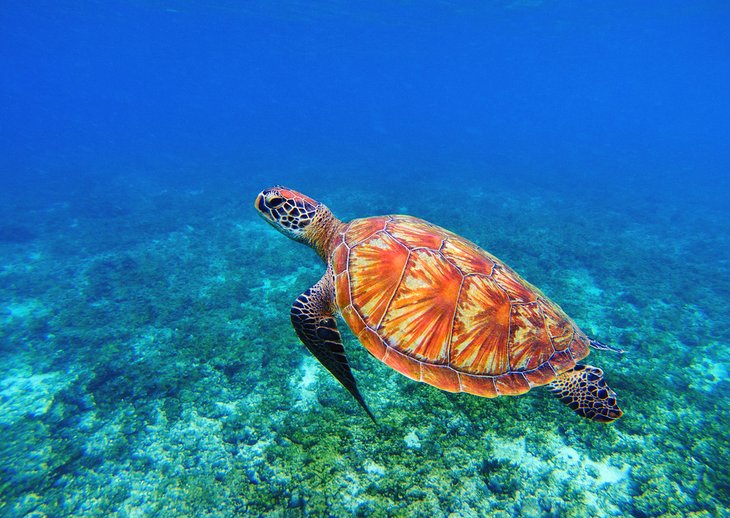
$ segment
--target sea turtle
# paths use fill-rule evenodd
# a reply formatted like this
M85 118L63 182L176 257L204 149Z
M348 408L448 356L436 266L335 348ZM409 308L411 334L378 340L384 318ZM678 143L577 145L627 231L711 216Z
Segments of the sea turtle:
M379 216L342 222L323 204L289 188L278 186L260 192L254 204L263 218L286 236L313 247L328 266L322 279L298 297L290 310L291 321L301 341L375 420L359 391L349 365L334 316L338 312L370 354L407 377L450 392L464 392L490 398L502 395L520 395L537 386L546 385L580 416L606 423L622 416L613 391L607 385L599 368L576 363L589 354L589 347L616 350L586 336L558 306L502 262L464 238L419 218L402 215Z

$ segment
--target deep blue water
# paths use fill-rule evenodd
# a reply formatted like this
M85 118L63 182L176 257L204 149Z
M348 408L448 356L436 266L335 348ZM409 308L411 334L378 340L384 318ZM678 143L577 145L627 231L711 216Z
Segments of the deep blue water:
M351 501L331 497L330 512L424 514L603 512L642 515L696 511L728 512L727 370L730 310L730 3L723 1L574 2L566 1L443 2L4 1L0 10L0 332L2 425L0 514L138 512L167 514L262 513L284 508L319 514L318 496L353 486ZM625 403L626 416L605 433L577 420L549 398L477 403L415 388L356 351L363 389L400 447L379 447L366 423L340 397L320 394L340 389L310 363L289 326L288 305L324 271L316 259L264 226L251 207L257 192L276 183L288 185L324 201L343 219L405 211L465 234L503 259L556 300L587 330L632 352L630 357L596 356ZM431 471L463 492L444 497L447 490L414 474L420 465L443 458ZM333 438L323 453L286 430ZM588 473L596 482L566 491L565 473ZM298 402L326 413L313 425ZM187 444L191 429L211 447ZM535 460L550 450L554 472ZM95 503L83 500L90 487L98 488ZM557 435L535 446L528 437ZM472 454L488 438L497 446ZM539 490L524 480L551 480ZM443 439L425 438L443 425Z
M150 175L185 176L200 184L214 174L239 177L262 171L270 181L308 182L319 173L330 178L346 167L372 178L397 174L403 177L481 177L505 183L524 181L555 186L604 186L609 189L631 183L648 192L690 193L714 199L727 195L730 158L730 66L729 9L725 2L627 2L622 4L561 2L416 2L372 2L362 5L334 2L8 2L0 12L1 37L2 161L3 181L83 175L107 175L134 170Z

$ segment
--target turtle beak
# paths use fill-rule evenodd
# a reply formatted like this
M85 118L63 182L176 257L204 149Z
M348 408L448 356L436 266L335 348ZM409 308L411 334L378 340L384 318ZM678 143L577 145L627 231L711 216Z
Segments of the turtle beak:
M255 207L259 212L260 214L268 219L271 217L271 213L269 209L266 204L266 200L263 192L256 197L255 203Z
M267 204L266 195L265 197L266 191L264 191L257 196L254 204L257 211L262 218L269 224L278 230L282 231L279 224L277 222L275 216L270 208Z

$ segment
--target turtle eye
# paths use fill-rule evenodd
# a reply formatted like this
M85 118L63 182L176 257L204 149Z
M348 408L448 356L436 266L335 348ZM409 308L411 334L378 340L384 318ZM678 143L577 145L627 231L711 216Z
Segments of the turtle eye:
M267 201L267 205L271 208L276 208L283 204L285 201L285 199L281 197L276 196L271 198Z

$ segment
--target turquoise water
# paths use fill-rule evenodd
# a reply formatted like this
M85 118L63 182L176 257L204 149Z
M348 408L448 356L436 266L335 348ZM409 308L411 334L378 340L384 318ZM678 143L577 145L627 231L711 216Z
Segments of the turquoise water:
M651 3L583 7L571 2L437 3L250 3L38 3L9 2L0 15L0 67L0 205L0 516L280 516L590 516L727 515L730 510L728 388L730 328L730 213L727 209L730 125L727 23L730 11L723 3ZM592 351L589 361L603 369L626 414L609 426L581 419L544 390L494 400L448 393L408 380L370 356L340 321L345 347L362 393L379 422L377 427L298 341L288 318L294 298L320 279L325 267L314 252L281 236L258 217L252 203L260 190L282 182L323 202L342 220L398 212L420 217L459 233L499 257L556 302L588 333L627 352Z

